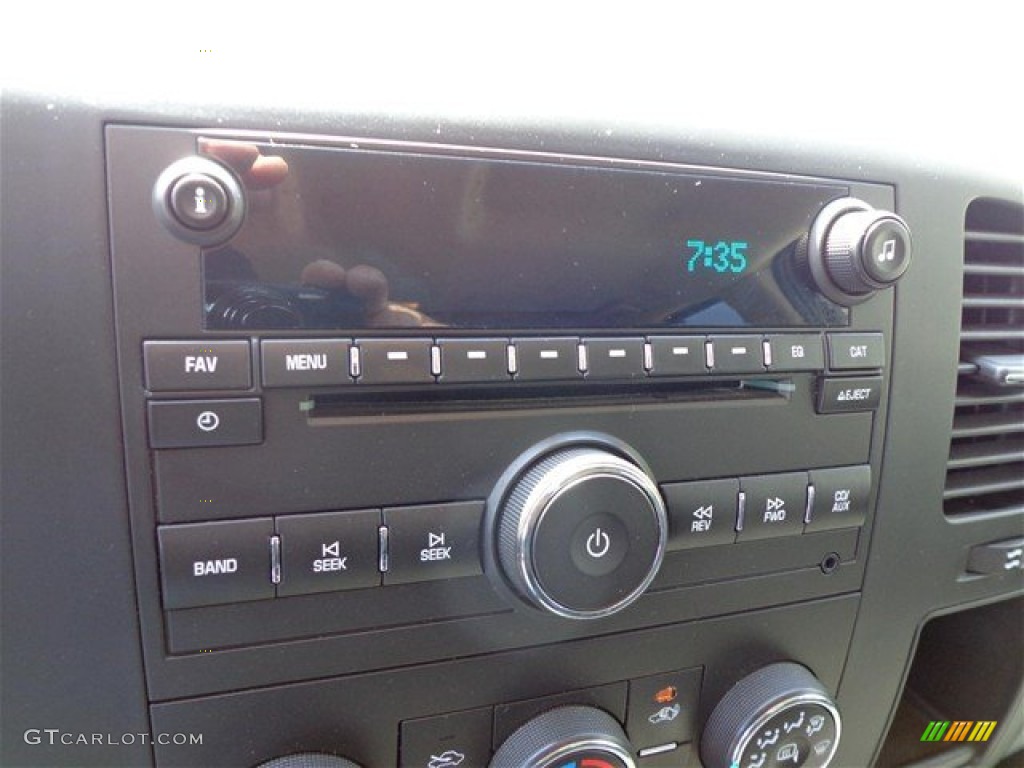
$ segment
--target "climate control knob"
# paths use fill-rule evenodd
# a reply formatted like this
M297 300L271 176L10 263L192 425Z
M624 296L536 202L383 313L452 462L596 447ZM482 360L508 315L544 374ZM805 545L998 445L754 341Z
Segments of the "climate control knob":
M346 759L323 753L298 753L276 758L260 764L255 768L360 768L358 765Z
M667 532L667 514L657 484L636 464L604 448L585 445L558 449L535 460L513 483L503 498L497 522L498 557L502 571L520 595L534 606L566 618L587 619L604 617L623 609L640 597L656 575L664 555Z
M584 706L566 706L551 710L530 720L513 733L500 747L490 763L490 768L635 768L631 747L618 721L602 710Z
M763 668L740 680L722 699L712 713L705 727L701 742L701 758L706 766L731 766L738 768L826 768L835 754L841 731L840 716L828 692L809 670L795 663L783 662Z
M807 262L816 285L830 299L844 305L852 305L865 301L877 291L891 286L905 273L912 259L912 238L906 223L894 213L874 209L866 203L855 198L844 198L832 202L823 209L812 226L807 243Z

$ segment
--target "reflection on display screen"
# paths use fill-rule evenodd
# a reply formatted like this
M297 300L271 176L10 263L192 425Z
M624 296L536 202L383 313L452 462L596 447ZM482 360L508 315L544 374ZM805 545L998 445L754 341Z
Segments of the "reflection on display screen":
M227 245L203 252L206 328L318 329L337 330L440 328L473 330L590 329L666 329L686 327L786 327L846 325L848 313L813 290L796 267L795 248L823 204L848 192L844 186L671 172L337 148L307 147L202 139L201 151L233 168L246 190L247 214L241 230Z

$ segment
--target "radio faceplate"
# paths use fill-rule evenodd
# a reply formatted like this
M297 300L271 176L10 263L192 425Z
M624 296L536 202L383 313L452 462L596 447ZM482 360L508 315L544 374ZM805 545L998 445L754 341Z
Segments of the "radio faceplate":
M273 147L296 179L346 191L343 168L357 156L363 184L372 185L377 162L385 189L394 189L393 163L450 171L458 189L504 189L501 211L568 216L529 197L564 176L594 186L689 182L692 207L715 225L708 241L748 242L749 272L698 276L699 289L667 288L655 269L629 270L629 281L681 298L685 312L615 313L603 324L598 309L557 313L564 281L554 278L541 311L528 322L519 295L493 261L482 258L475 281L497 296L506 284L515 296L506 315L472 315L452 297L477 295L458 269L431 269L438 250L411 250L406 261L436 281L426 293L389 293L389 308L408 324L373 325L362 306L347 326L217 328L210 318L212 285L228 278L211 268L210 255L234 248L261 265L271 253L288 253L288 271L308 257L312 233L344 233L329 196L313 201L280 183L263 190L249 187L236 159L225 163L245 191L245 218L229 243L199 245L179 239L153 211L153 185L167 167L208 147L216 132L112 126L107 131L112 243L126 448L140 602L152 696L155 700L417 663L618 632L858 590L870 534L885 412L892 323L892 292L882 292L849 309L825 300L801 271L798 242L819 210L836 196L851 194L880 208L892 208L891 187L604 159L366 142L330 141L309 137L217 136L220 146L254 145L261 158ZM522 455L568 435L586 435L641 467L667 501L669 526L664 559L646 594L613 616L581 623L551 617L524 604L498 563L489 497ZM435 231L421 214L410 219L403 234L381 230L383 213L357 223L363 236L381 231L381 242L408 243L417 231L436 246L460 231L451 206ZM572 220L576 238L542 251L555 261L579 250L592 220L601 262L617 263L606 250L607 204L581 194L592 215ZM687 219L671 257L686 279L695 251L684 244L699 219ZM824 490L856 501L848 516L816 514ZM627 221L650 216L651 195L615 198ZM614 247L664 255L665 234L652 251L629 224ZM420 576L398 578L399 559L450 547L461 550L414 563ZM506 228L508 260L530 233ZM451 283L448 304L426 305L444 283ZM270 224L287 207L297 230ZM491 219L473 202L468 220ZM602 284L613 287L625 280L607 271ZM308 561L310 573L299 579L295 563ZM259 273L262 286L288 283ZM781 194L778 217L764 215ZM560 231L547 221L533 235ZM350 250L321 238L321 247ZM201 670L216 663L216 680Z

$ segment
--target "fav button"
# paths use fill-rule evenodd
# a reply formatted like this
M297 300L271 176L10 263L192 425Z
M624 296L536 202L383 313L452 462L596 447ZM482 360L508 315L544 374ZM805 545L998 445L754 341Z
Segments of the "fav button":
M480 574L479 530L484 506L482 502L464 502L460 503L384 509L384 523L388 530L388 568L384 575L384 585L390 585L469 576Z
M145 341L143 347L146 388L153 392L211 390L227 390L250 389L251 383L250 346L247 340L226 340L222 341Z
M381 513L377 510L363 510L277 517L276 528L281 539L282 573L277 589L278 596L286 596L340 590L356 589L379 586L381 579L378 567L378 534Z
M160 526L158 532L164 607L169 610L272 598L275 590L271 580L270 538L273 533L273 521L270 517L246 520Z

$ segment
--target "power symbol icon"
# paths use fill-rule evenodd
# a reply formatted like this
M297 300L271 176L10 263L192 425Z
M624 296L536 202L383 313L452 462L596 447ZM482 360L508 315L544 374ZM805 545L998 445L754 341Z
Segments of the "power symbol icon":
M604 557L609 551L611 544L610 537L599 526L586 538L586 548L588 555L596 559Z

